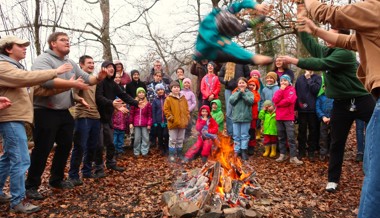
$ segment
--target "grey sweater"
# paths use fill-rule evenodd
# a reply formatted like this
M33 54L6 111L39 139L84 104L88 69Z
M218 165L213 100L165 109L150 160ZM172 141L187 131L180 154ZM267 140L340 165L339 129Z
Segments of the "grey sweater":
M36 59L32 66L32 70L38 70L55 69L63 64L67 63L71 63L73 67L71 71L57 76L62 79L69 80L74 74L76 78L81 77L87 83L89 83L89 75L81 70L75 62L67 57L62 59L55 54L52 50L48 49ZM34 101L34 108L46 108L58 110L64 110L69 108L74 105L74 101L72 96L72 92L73 91L69 90L52 96L35 96ZM42 87L49 88L53 89L54 81L50 80L41 85Z

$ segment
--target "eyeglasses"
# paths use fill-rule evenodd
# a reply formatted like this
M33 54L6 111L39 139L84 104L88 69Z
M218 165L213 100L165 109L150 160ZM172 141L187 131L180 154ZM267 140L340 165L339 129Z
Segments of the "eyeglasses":
M155 75L153 76L162 77L162 75L161 75Z

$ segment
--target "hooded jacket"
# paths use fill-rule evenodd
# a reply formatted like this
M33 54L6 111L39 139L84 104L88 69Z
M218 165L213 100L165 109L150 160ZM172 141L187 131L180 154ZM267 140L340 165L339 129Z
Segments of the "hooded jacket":
M138 81L134 81L132 78L132 81L126 85L125 92L133 98L133 99L137 97L136 92L137 88L141 87L145 89L147 92L147 89L146 84L139 79Z
M310 79L305 79L307 78L303 75L299 76L295 85L297 96L296 110L299 112L304 113L315 113L316 111L316 102L317 96L321 87L322 80L320 76L315 74L312 74Z
M187 102L185 96L180 93L179 96L180 97L174 96L171 92L168 97L166 99L164 105L164 113L167 119L168 125L168 129L185 129L187 126L189 121L190 115Z
M295 110L294 110L297 97L295 89L293 86L289 85L283 90L280 89L277 91L275 93L272 100L276 108L276 120L283 121L294 121L295 115Z
M96 102L100 116L101 123L107 123L112 124L112 116L114 109L113 105L113 101L118 97L127 104L134 106L138 106L138 102L129 95L122 91L119 85L114 82L115 72L112 77L107 77L101 82L97 85L96 90L95 96ZM110 61L106 61L102 63L102 67L106 67L111 64L112 64L115 69L115 65Z
M330 118L331 116L332 109L333 107L333 103L334 99L328 98L324 95L326 94L323 94L319 96L316 101L316 112L319 119L322 120L323 117Z
M218 125L211 115L210 111L210 107L206 105L203 105L200 109L198 113L198 118L196 124L196 129L200 134L201 135L206 136L207 139L207 133L209 134L216 135L218 132ZM202 119L201 111L204 109L206 109L208 113L208 117L209 117L207 121ZM205 135L202 131L202 130L206 130L207 132ZM208 127L205 127L206 126Z
M214 99L218 99L218 97L220 90L220 83L217 76L213 73L208 73L208 74L204 76L201 82L201 87L202 99L208 99L209 96L213 94L214 95Z
M11 100L12 104L10 107L0 110L0 122L24 121L25 122L32 123L33 119L33 108L32 104L33 100L33 88L25 88L39 84L56 77L57 73L56 69L48 70L32 71L25 71L23 66L18 62L13 59L1 54L0 57L0 95L6 97Z
M211 101L210 106L211 104L211 109L213 103L216 103L217 107L217 109L215 110L212 109L211 111L211 115L217 123L218 125L218 131L223 131L224 127L224 114L222 110L222 104L220 100L218 99Z
M158 124L167 123L167 120L163 110L166 97L164 95L162 96L158 96L153 100L152 105L152 112L153 124Z
M276 116L276 112L275 111L271 113L267 111L263 110L260 110L259 115L259 119L263 121L263 133L264 135L268 135L277 136Z
M191 89L187 89L183 88L180 92L184 95L188 103L189 109L190 113L191 112L195 109L196 105L196 99L195 95Z
M120 85L123 86L124 89L126 85L127 84L131 82L131 78L129 74L128 73L124 71L124 66L121 61L116 60L114 63L115 65L120 64L122 66L122 70L123 74L122 73L121 78Z
M265 85L265 86L262 90L260 94L260 104L262 108L263 104L266 100L270 100L272 101L274 94L279 88L278 84L275 80L275 84L273 85ZM262 109L261 107L260 109Z
M251 90L254 96L254 101L252 107L252 122L256 122L256 121L258 118L259 109L258 108L258 104L260 101L260 95L258 90L260 89L260 84L259 80L255 79L256 78L251 78L250 80L249 78L248 84L252 84L252 83L256 85L256 90Z
M137 127L143 127L152 126L152 107L150 103L148 102L146 98L145 99L145 105L144 107L136 106L131 106L130 113L130 124Z

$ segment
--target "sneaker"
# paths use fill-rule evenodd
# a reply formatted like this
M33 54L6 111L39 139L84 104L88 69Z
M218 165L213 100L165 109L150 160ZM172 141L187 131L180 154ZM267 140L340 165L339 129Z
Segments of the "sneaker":
M26 194L27 198L35 200L42 200L46 198L38 192L37 188L31 188L26 190Z
M170 155L169 158L170 163L171 162L175 162L176 160L174 156Z
M10 212L21 213L31 213L39 211L41 208L38 206L34 205L30 203L25 199L24 199L17 205L10 209L12 211Z
M71 180L67 180L65 181L61 181L57 183L49 183L50 186L57 189L73 189L74 187L74 185L69 181Z
M291 159L290 157L290 163L292 163L297 165L301 165L304 163L301 161L296 157L292 157Z
M0 195L0 203L8 203L10 201L11 197L11 195L3 193L3 194Z
M355 161L358 162L362 162L363 160L363 154L359 153L356 155L356 157Z
M116 165L110 165L112 166L107 166L107 170L108 169L116 171L121 172L125 171L125 168L124 167L120 167Z
M73 184L72 185L76 186L80 186L83 185L83 181L79 178L76 179L70 178L67 180L69 181Z
M338 184L334 182L328 182L326 186L326 191L331 192L335 192L337 190Z
M327 155L325 155L321 154L319 157L320 161L324 161L323 162L327 160Z
M280 154L279 158L276 159L276 162L282 162L286 160L287 158L285 154Z
M94 174L94 178L98 178L97 179L106 177L106 175L104 171L102 170L98 171L97 170Z

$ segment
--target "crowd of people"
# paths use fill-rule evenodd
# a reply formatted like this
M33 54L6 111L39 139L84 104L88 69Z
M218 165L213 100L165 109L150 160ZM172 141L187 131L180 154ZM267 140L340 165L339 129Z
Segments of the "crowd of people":
M377 31L377 25L369 21L366 29L357 19L357 14L375 12L380 3L371 0L340 7L328 6L315 0L305 0L306 8L314 19L332 24L331 30L327 31L317 27L312 20L302 16L298 16L297 27L301 41L312 57L308 58L295 58L283 55L275 58L272 71L263 73L257 70L250 70L249 64L256 63L267 64L272 61L266 57L242 52L243 57L232 57L229 50L242 50L236 45L224 47L230 43L222 36L214 47L201 37L190 73L197 77L196 93L192 89L192 78L186 78L184 68L176 68L176 80L163 72L161 62L156 60L151 71L142 82L139 70L132 70L129 75L120 61L104 61L99 72L95 75L93 58L87 54L79 57L79 67L73 60L66 58L70 51L70 44L68 34L61 32L52 33L48 39L49 48L34 61L31 71L27 71L20 63L30 42L14 36L6 36L0 39L0 131L3 140L3 153L0 159L0 203L10 202L11 211L26 213L37 212L41 207L29 203L26 198L40 200L46 198L38 191L51 149L56 145L50 172L49 184L52 188L70 189L83 184L83 178L102 178L107 176L105 169L122 172L126 169L117 165L117 157L125 153L124 139L126 135L134 135L130 140L135 158L148 156L151 148L157 146L163 156L168 156L168 161L186 163L199 156L205 163L219 134L226 134L233 138L234 157L246 160L259 151L258 145L264 144L263 157L274 158L276 162L285 162L288 158L291 164L302 165L306 158L313 163L318 152L320 161L329 161L328 180L325 191L333 192L337 190L341 174L345 144L352 122L357 122L358 144L357 162L364 160L365 178L360 202L359 217L374 217L379 207L377 183L380 179L377 162L378 136L376 132L378 112L378 80L375 74L377 66L371 58L380 51L371 31ZM228 13L235 13L244 8L254 8L265 13L268 7L247 0L231 5ZM187 151L183 151L184 138L193 135L192 113L197 106L198 114L195 125L197 141ZM33 133L34 147L29 155L24 123L34 123ZM304 73L297 78L287 64L292 64L302 69ZM65 180L64 171L71 152L69 178ZM3 193L3 186L10 175L10 194ZM207 19L211 22L222 12L216 9ZM326 40L326 46L319 44L312 35ZM225 91L225 100L218 99L223 84ZM356 59L355 53L346 49L359 50L360 62ZM216 63L204 57L220 61L225 59L226 63ZM75 106L74 117L70 114L69 108ZM366 130L366 146L363 145L363 134ZM349 29L356 29L355 35L350 35ZM243 30L253 26L248 22ZM298 134L295 133L296 125L298 122ZM321 77L315 71L323 71ZM355 75L358 68L359 78Z

